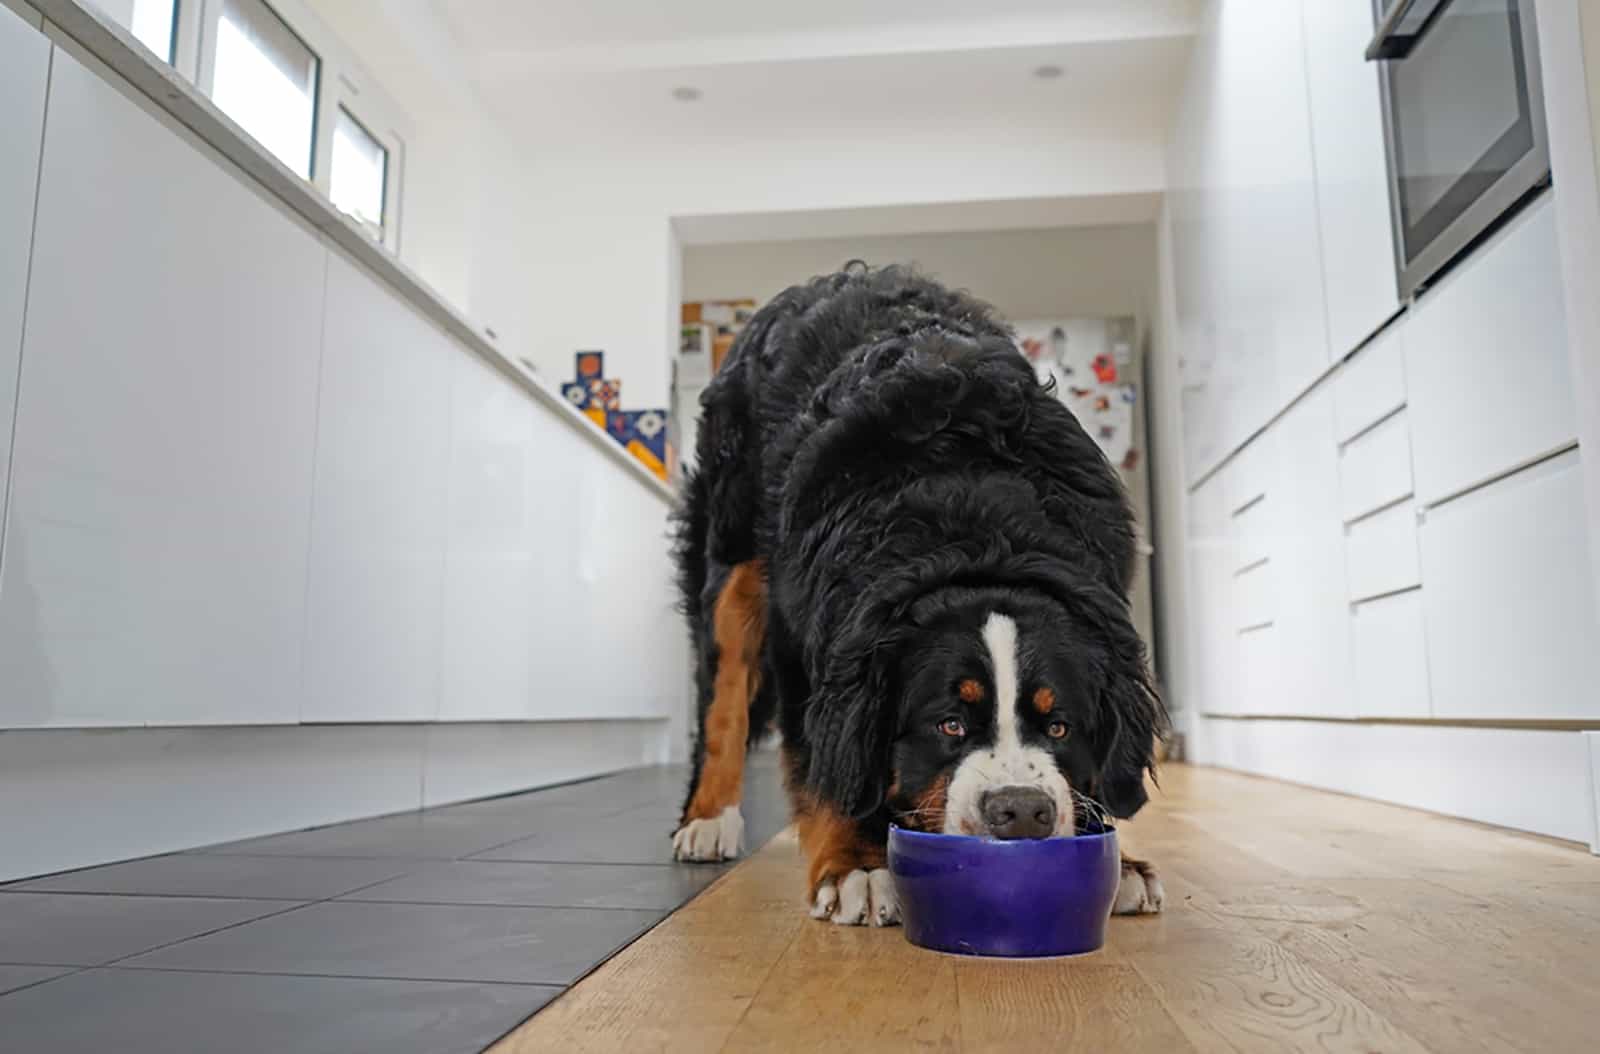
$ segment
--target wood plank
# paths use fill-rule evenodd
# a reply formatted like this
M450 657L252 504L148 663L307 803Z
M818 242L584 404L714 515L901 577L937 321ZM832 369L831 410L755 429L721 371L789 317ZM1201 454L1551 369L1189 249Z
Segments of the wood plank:
M966 958L955 963L963 1051L1046 1050L1068 1052L1093 1052L1157 1050L1177 1054L1195 1049L1145 980L1131 966L1097 954L1077 960L1047 964Z

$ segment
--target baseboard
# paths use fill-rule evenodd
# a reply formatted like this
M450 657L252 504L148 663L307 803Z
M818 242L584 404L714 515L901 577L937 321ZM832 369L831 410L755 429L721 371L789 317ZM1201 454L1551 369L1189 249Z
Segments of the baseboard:
M666 720L625 721L151 729L0 731L0 881L547 785L658 761L666 756Z
M1596 838L1596 799L1589 770L1592 735L1575 731L1195 717L1186 743L1193 761L1588 844Z

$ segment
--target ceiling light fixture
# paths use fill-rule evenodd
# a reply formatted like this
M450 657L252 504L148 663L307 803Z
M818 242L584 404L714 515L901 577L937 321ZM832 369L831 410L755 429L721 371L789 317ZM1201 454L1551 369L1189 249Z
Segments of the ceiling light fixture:
M1063 76L1064 72L1063 68L1059 65L1047 64L1036 67L1033 72L1035 77L1045 80L1050 80L1057 79Z
M674 88L671 93L672 97L681 102L694 102L700 100L702 96L702 92L697 88L685 85Z

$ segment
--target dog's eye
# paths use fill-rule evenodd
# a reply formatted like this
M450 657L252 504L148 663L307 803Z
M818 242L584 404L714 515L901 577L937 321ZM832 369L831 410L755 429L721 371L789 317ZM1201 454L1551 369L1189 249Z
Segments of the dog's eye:
M1062 739L1066 737L1068 733L1068 728L1065 722L1056 720L1049 723L1047 727L1047 735L1053 739Z
M963 721L958 718L949 718L940 723L939 729L944 735L958 738L966 736L966 727Z

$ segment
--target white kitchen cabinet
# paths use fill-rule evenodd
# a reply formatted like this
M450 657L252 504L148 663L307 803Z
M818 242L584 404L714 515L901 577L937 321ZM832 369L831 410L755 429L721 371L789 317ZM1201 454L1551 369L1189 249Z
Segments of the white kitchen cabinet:
M1574 443L1577 433L1555 215L1548 196L1525 211L1420 298L1407 321L1404 342L1408 407L1418 502L1429 506Z
M1363 52L1375 29L1371 5L1361 0L1303 0L1306 79L1314 157L1324 290L1333 358L1347 354L1399 309L1393 250L1378 65L1365 60Z
M1407 497L1412 493L1411 457L1407 414L1399 412L1342 446L1339 459L1339 484L1342 519L1349 522Z
M1275 533L1270 560L1277 599L1273 612L1284 695L1267 712L1322 717L1350 716L1353 712L1349 633L1348 590L1345 574L1345 537L1340 513L1338 452L1335 440L1331 389L1322 384L1291 408L1269 431L1275 456L1276 471L1266 499L1276 507Z
M1349 598L1359 600L1414 587L1422 583L1416 535L1416 518L1413 502L1403 501L1346 527L1346 551Z
M468 354L391 291L336 251L327 251L327 282L310 561L302 721L431 721L437 713L452 379L455 358Z
M1184 367L1187 464L1190 480L1197 479L1244 442L1326 370L1330 362L1324 296L1301 11L1297 3L1257 0L1209 6L1197 38L1177 120L1171 160L1174 288Z
M1248 715L1274 715L1295 710L1285 686L1299 684L1286 661L1282 628L1270 623L1238 631L1236 644L1237 670L1233 679L1235 686L1230 698L1230 713Z
M235 174L178 137L61 48L53 57L22 365L0 609L0 726L283 723L297 719L325 252L314 236L275 209Z
M440 720L525 720L533 711L532 650L529 646L536 605L548 601L537 588L536 566L549 539L541 539L534 528L537 506L552 499L536 490L534 464L542 456L534 441L535 408L527 396L476 355L454 356L450 426L449 498L445 553L439 713Z
M1406 393L1403 356L1404 318L1395 321L1362 350L1344 362L1331 381L1334 390L1336 438L1341 444L1349 441L1405 405Z
M1356 685L1356 711L1361 718L1426 718L1431 716L1422 591L1415 589L1359 603L1352 610L1352 640Z
M18 368L21 351L23 308L32 235L41 133L44 114L50 46L46 38L8 9L0 6L0 99L4 99L5 119L0 122L0 529L2 533Z
M1429 511L1419 530L1426 632L1434 716L1479 719L1592 719L1600 717L1600 694L1596 693L1600 631L1596 616L1579 452L1570 451Z
M1221 479L1216 474L1188 494L1187 539L1187 562L1189 585L1185 618L1190 636L1188 680L1195 699L1188 703L1201 713L1235 712L1238 702L1237 633L1232 609L1234 550L1229 531L1230 520Z
M1241 631L1273 623L1278 605L1274 568L1270 559L1234 574L1234 597L1232 606L1234 627Z

